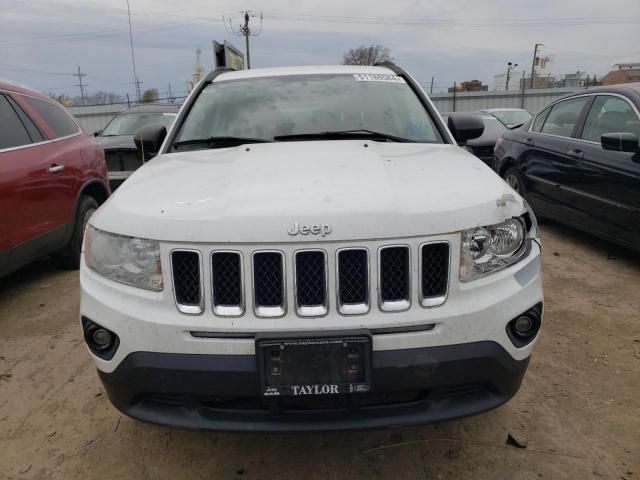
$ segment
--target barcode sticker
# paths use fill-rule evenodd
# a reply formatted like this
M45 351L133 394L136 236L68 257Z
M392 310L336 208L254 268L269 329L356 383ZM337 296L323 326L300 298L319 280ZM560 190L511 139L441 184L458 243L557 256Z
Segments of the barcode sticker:
M406 83L404 79L398 75L384 74L352 74L356 81L377 81L381 82L402 83Z

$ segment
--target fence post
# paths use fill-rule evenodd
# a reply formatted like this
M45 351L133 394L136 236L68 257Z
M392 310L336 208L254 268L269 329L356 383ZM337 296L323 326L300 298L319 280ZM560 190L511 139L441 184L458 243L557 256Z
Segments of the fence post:
M454 80L453 89L453 107L452 111L455 112L456 112L456 94L457 84Z
M522 74L522 91L521 108L524 109L525 109L525 88L526 84L525 75L525 71L523 71Z

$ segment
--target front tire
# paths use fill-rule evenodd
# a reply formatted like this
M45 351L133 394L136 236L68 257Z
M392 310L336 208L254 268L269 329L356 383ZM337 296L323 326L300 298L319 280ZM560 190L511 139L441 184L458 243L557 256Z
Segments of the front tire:
M76 213L72 236L67 246L58 258L58 265L62 268L71 270L78 269L80 264L82 244L85 230L89 219L93 213L97 210L98 204L96 200L90 196L82 195L79 201Z

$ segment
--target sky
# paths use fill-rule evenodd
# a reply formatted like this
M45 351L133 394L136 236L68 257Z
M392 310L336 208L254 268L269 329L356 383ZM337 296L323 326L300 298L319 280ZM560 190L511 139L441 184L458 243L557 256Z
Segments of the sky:
M412 73L421 84L428 86L434 76L435 92L444 90L455 81L478 79L492 86L494 76L505 72L508 61L519 64L515 71L530 70L534 44L543 43L542 55L551 57L550 71L555 74L573 73L579 70L600 76L606 74L615 62L640 60L640 0L431 0L427 1L409 0L313 0L130 0L136 70L143 88L158 88L162 97L171 83L172 93L184 93L194 65L196 48L202 49L202 65L207 72L213 68L212 40L229 41L244 52L244 38L234 35L225 19L237 27L241 9L263 14L261 33L251 39L252 67L340 63L344 51L361 45L380 44L390 48L394 61ZM78 95L77 78L71 75L81 67L89 93L100 90L135 96L126 0L0 0L0 76L57 95Z

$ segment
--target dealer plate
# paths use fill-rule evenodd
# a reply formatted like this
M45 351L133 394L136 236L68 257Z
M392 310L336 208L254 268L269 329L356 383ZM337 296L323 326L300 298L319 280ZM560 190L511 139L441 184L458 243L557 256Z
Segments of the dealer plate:
M357 393L365 393L371 390L371 355L372 343L370 334L365 330L356 334L345 335L337 334L315 334L302 337L297 334L278 334L277 338L270 335L261 335L256 338L256 352L261 392L263 396L331 395Z

